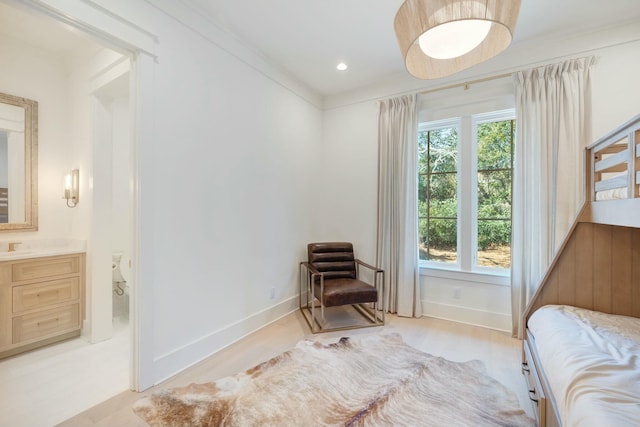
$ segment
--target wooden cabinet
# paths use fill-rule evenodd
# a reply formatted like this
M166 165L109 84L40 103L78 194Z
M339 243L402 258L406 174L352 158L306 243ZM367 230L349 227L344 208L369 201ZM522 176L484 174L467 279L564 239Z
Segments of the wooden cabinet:
M68 255L5 261L0 263L0 357L5 357L79 335L84 317L85 254L72 254Z

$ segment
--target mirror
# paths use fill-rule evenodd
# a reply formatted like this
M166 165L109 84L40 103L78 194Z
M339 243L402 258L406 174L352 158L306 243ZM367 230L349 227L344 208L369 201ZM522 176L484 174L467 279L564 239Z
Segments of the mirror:
M37 135L38 105L36 101L0 93L0 231L37 231Z

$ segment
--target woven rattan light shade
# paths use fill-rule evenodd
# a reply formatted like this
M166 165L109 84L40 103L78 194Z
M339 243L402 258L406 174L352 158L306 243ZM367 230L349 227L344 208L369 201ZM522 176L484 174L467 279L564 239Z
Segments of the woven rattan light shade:
M405 0L397 12L394 22L395 32L406 67L410 74L421 79L434 79L448 76L490 59L507 48L511 42L520 8L521 0ZM423 34L433 28L451 22L466 20L485 20L493 22L485 39L476 47L467 53L450 59L439 59L428 56L423 52L418 43L418 38Z

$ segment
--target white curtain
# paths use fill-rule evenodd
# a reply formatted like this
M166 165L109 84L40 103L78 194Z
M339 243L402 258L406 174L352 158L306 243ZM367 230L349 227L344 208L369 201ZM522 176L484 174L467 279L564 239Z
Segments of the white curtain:
M385 270L387 310L404 317L420 317L422 313L420 293L418 258L417 193L417 126L416 95L409 95L379 102L378 142L379 156L378 179L378 212L376 261L378 266Z
M562 243L584 200L583 159L583 148L591 142L591 106L590 67L595 61L595 57L587 57L519 72L514 75L516 90L516 134L513 197L512 269L511 278L513 335L523 337L524 326L521 322L521 316L539 284L556 251Z

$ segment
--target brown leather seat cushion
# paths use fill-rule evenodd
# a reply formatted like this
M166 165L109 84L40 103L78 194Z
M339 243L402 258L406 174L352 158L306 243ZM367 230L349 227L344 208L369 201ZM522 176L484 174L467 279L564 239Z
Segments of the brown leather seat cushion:
M356 279L342 278L337 279L324 280L324 291L323 304L328 307L350 304L356 304L374 302L378 301L378 296L376 288L362 281ZM320 284L316 282L314 292L316 297L321 296L320 288Z

